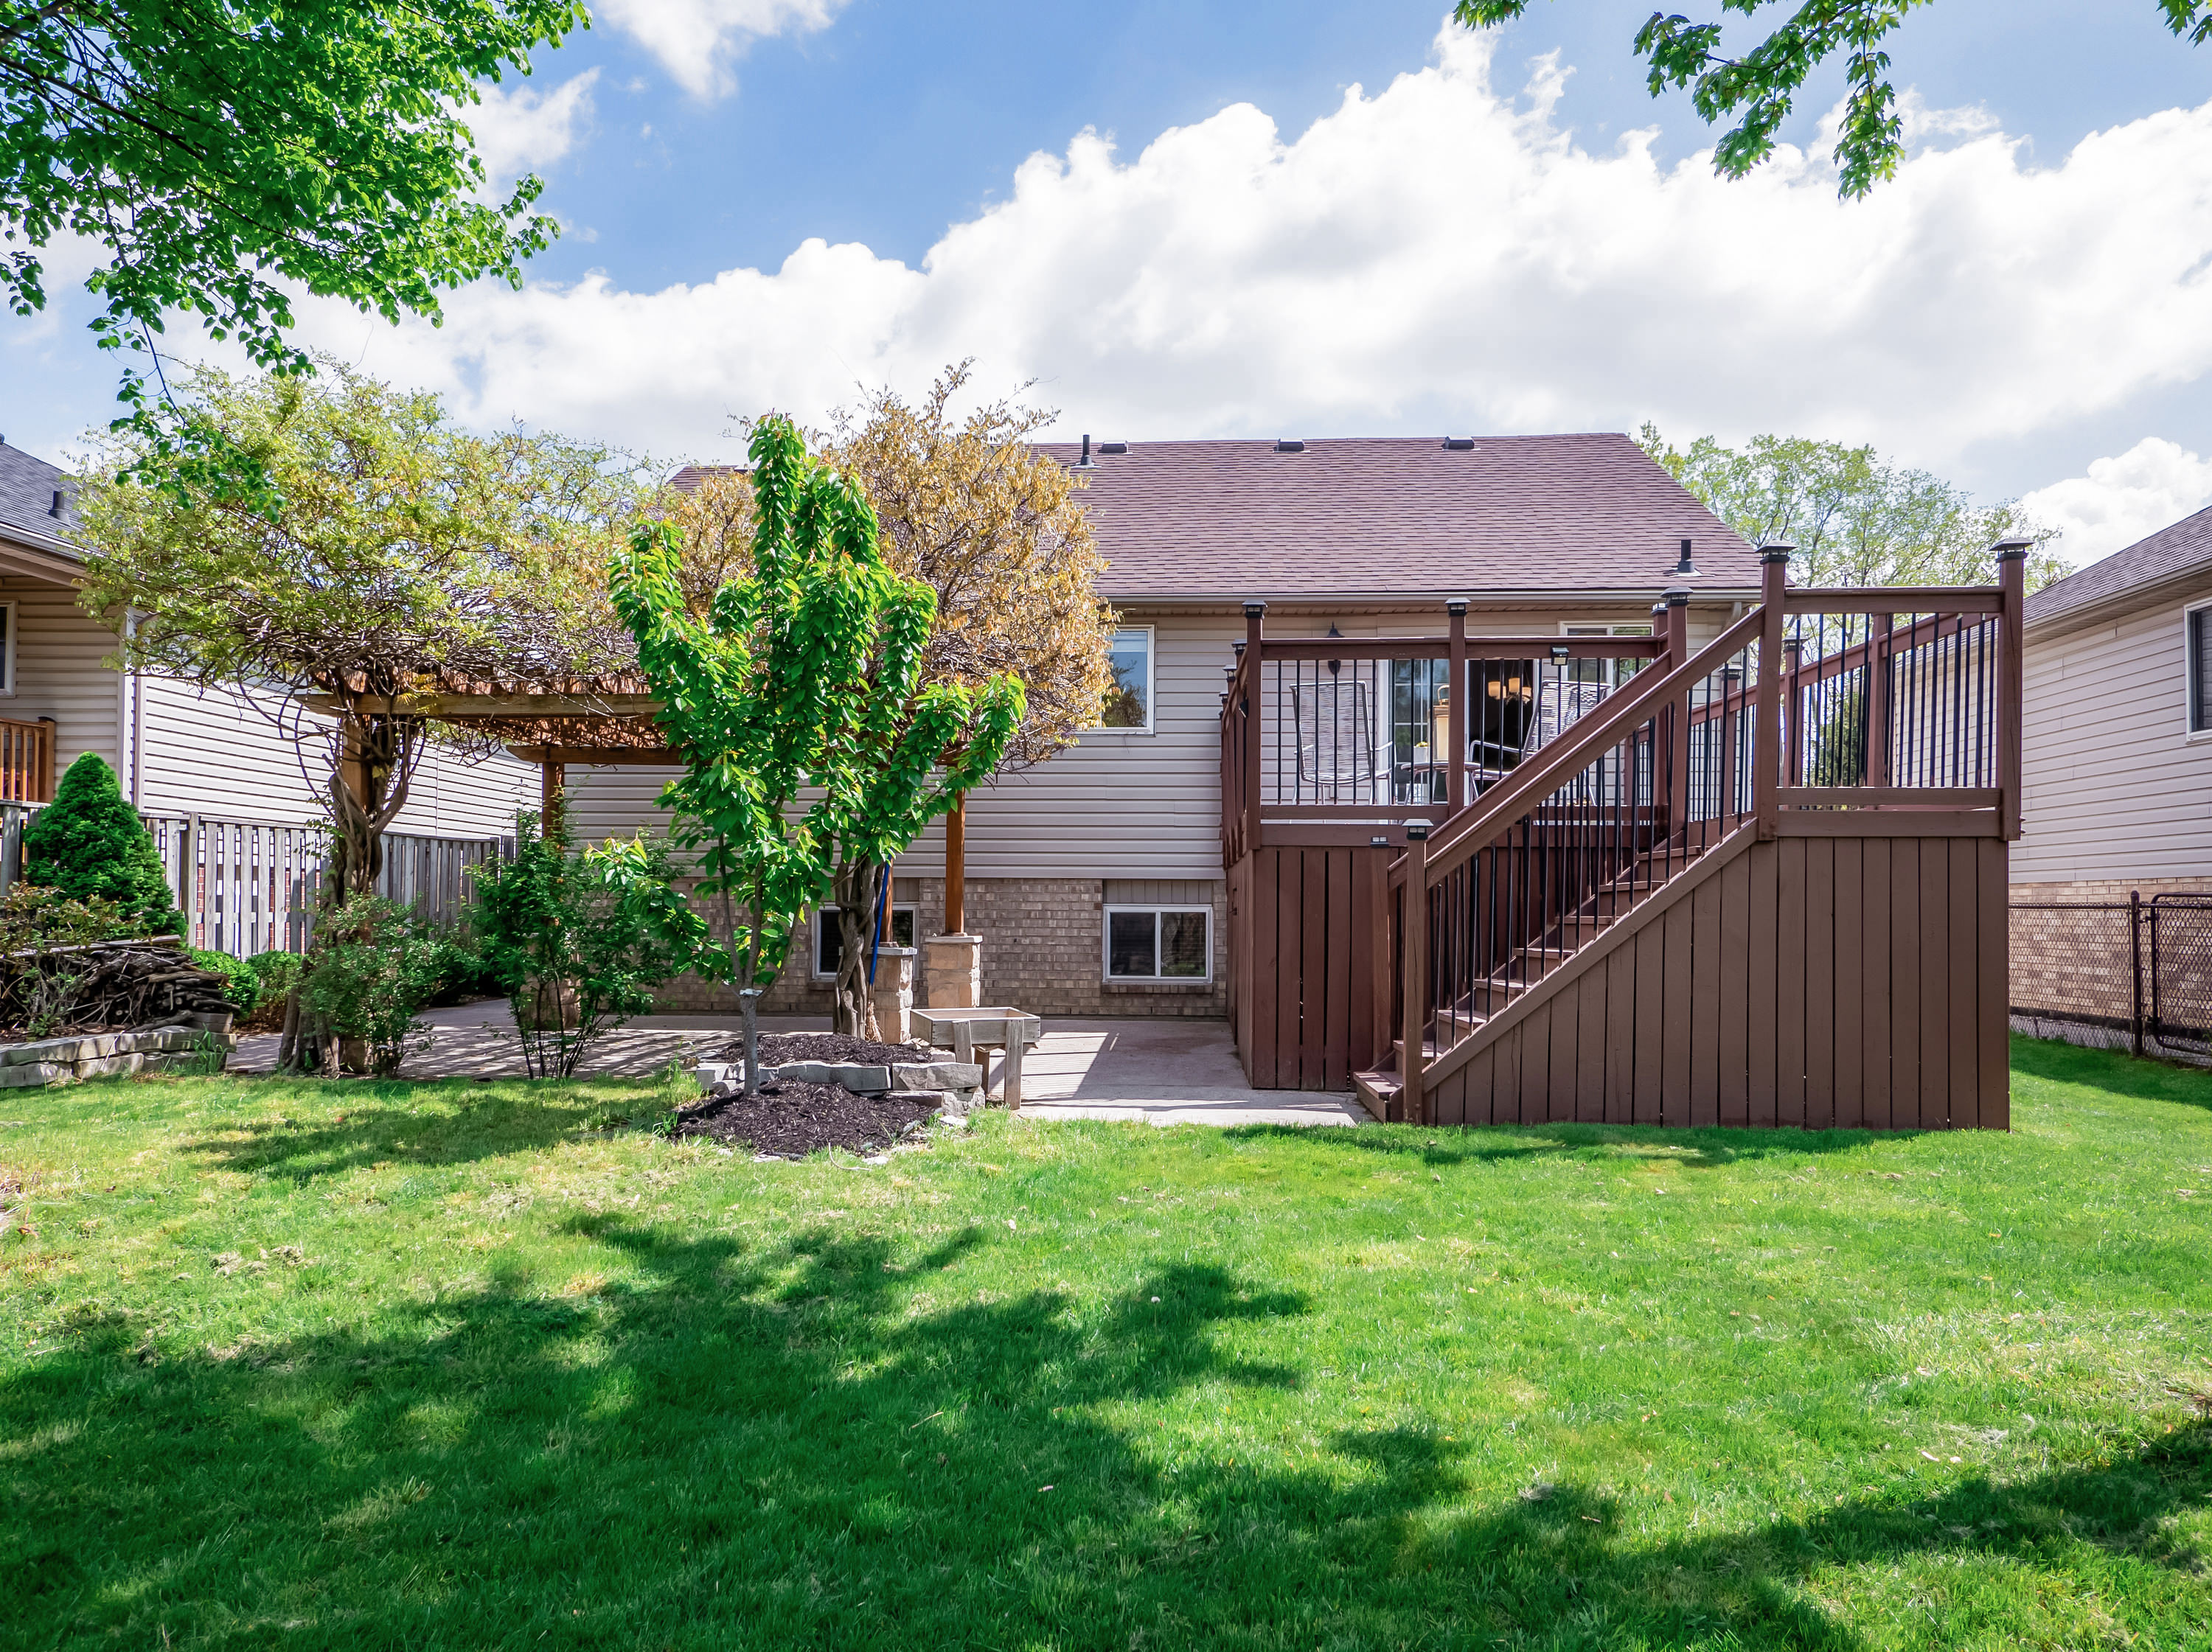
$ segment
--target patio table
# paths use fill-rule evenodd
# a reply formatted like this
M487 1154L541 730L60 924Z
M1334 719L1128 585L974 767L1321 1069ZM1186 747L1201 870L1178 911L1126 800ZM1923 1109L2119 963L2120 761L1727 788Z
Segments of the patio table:
M1001 1095L1009 1109L1020 1106L1023 1050L1042 1036L1042 1017L1006 1005L915 1010L911 1012L914 1027L936 1048L950 1048L961 1063L974 1063L977 1051L1004 1050Z

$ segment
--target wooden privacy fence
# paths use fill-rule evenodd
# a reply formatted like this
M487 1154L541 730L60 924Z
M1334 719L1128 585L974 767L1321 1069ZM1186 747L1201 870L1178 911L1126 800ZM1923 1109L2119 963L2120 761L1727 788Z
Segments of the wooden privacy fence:
M312 938L312 917L324 865L326 834L323 828L188 817L146 817L193 945L242 957L261 951L304 951ZM386 833L376 891L442 926L459 922L471 897L466 868L513 854L513 838L473 839Z
M173 897L185 917L189 944L241 957L263 951L304 951L312 936L312 917L324 863L326 834L320 826L233 821L198 816L143 816L169 879ZM440 926L459 922L472 898L467 869L491 859L512 858L515 845L512 837L478 839L387 833L376 893L410 907ZM0 891L21 878L22 832L36 808L0 800Z
M2018 830L2021 548L2007 543L1994 588L1789 589L1786 548L1769 548L1761 603L1692 655L1686 641L1686 592L1668 592L1659 635L1637 639L1468 638L1459 603L1445 639L1269 641L1255 604L1223 709L1224 851L1231 872L1231 1001L1239 1047L1254 1084L1337 1089L1348 1073L1399 1117L1429 1122L1596 1121L1912 1127L2006 1123L2004 847Z

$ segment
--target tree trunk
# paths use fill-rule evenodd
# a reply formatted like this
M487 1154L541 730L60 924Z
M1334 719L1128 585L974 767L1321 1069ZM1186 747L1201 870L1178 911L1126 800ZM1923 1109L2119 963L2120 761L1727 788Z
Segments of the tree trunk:
M833 989L833 1031L850 1036L873 1039L879 1037L871 1004L868 965L874 943L880 878L878 868L872 863L848 860L838 866L833 885L837 907L841 941L840 962Z

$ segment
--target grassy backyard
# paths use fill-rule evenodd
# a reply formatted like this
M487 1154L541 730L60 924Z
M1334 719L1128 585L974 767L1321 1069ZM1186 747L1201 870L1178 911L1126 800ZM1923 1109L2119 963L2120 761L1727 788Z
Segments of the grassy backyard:
M985 1121L886 1166L763 1163L606 1121L653 1110L654 1086L154 1080L0 1097L0 1177L27 1187L0 1243L0 1643L9 1646L1171 1648L2206 1646L2212 1632L2212 1077L2022 1042L2011 1137L1631 1132L1210 1131Z

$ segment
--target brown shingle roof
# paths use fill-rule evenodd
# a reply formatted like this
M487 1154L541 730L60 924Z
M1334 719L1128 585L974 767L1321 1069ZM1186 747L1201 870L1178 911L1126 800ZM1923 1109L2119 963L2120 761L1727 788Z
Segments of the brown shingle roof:
M1436 438L1364 438L1306 441L1303 452L1279 452L1273 441L1208 440L1132 443L1123 453L1094 452L1082 499L1108 567L1098 588L1109 598L1479 596L1486 592L1620 590L1655 593L1672 582L1681 538L1692 539L1700 589L1757 589L1758 556L1622 434L1596 434L1474 439L1471 449L1448 449ZM720 466L684 466L670 482L688 491ZM1042 443L1039 449L1073 466L1080 443Z
M1657 592L1671 580L1681 538L1693 539L1700 587L1758 587L1757 555L1621 434L1479 438L1468 451L1449 450L1435 437L1309 440L1302 452L1278 452L1271 441L1204 440L1133 443L1126 453L1095 453L1084 499L1109 568L1099 586L1108 598L1380 596L1594 589ZM1050 443L1043 450L1073 464L1080 444Z
M2029 625L2047 622L2179 575L2212 567L2212 508L2207 508L2048 586L2028 598L2022 611Z

